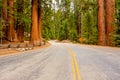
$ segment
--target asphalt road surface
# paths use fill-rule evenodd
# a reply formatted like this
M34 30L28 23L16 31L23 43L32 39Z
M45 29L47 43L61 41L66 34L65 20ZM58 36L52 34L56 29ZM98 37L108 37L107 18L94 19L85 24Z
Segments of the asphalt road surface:
M52 45L50 47L43 49L25 52L20 52L22 53L6 56L0 56L0 80L120 80L120 48L101 47L93 46L82 45L67 43L58 43L54 41L50 41Z

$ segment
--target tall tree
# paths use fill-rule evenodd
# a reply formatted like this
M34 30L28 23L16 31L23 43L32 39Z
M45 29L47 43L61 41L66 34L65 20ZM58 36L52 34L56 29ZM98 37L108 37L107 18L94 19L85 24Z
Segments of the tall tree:
M77 32L80 38L81 36L81 2L83 1L79 0L74 0L74 4L76 17L76 21L77 25L76 23L77 28Z
M105 4L106 2L106 22L107 36L107 44L108 46L112 46L112 42L111 35L113 33L114 29L114 23L113 25L115 18L114 19L115 13L115 0L106 0Z
M81 14L82 13L78 12L77 19L77 32L80 37L81 35Z
M42 39L42 0L38 0L39 5L38 8L38 34L40 38L40 42Z
M38 29L39 31L38 24L38 0L32 0L32 21L31 34L31 38L30 42L36 44L40 43L39 34L38 36L39 32Z
M14 31L14 0L8 0L8 4L9 8L8 12L9 12L8 16L9 26L7 28L7 39L10 41L17 41L15 29Z
M106 45L106 36L105 23L105 5L103 4L105 4L104 0L97 0L98 4L98 45Z
M16 32L17 30L17 37L19 42L23 42L24 40L24 28L23 21L21 19L23 13L24 1L25 0L17 0L17 10L18 14L17 23Z

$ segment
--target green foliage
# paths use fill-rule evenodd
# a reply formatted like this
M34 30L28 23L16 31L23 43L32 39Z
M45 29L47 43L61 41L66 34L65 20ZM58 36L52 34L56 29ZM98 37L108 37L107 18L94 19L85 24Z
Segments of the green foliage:
M54 31L55 33L54 26L53 15L54 11L50 8L52 8L52 4L51 0L47 1L49 0L45 1L43 0L43 2L42 6L43 4L42 11L43 9L42 14L42 37L48 40L50 39L54 39L55 38L55 34Z
M115 24L116 22L116 27L114 33L113 32L113 36L112 39L113 37L113 42L115 46L119 46L120 48L120 0L116 0L116 20Z
M31 4L30 0L22 0L25 2L22 2L23 4L18 3L21 2L17 0L14 4L15 5L14 8L15 10L14 15L16 27L18 26L16 25L21 25L22 24L24 28L25 34L26 32L25 38L26 40L26 36L27 38L31 36L27 36L30 34L30 31L31 27L30 29L31 25ZM23 7L23 12L18 12L18 8L20 8L20 6ZM18 20L19 24L17 22Z
M0 10L3 6L2 1L4 0L0 0Z
M62 1L56 0L56 5L55 3L53 4L49 1L44 1L43 6L44 4L43 9L43 14L42 12L43 18L43 25L42 23L43 29L43 37L47 39L53 39L64 40L68 39L72 41L78 41L79 37L77 31L77 23L78 11L81 15L82 13L81 18L81 26L82 30L81 28L82 33L81 34L84 40L84 43L95 44L97 44L97 35L98 37L97 32L97 9L96 4L97 4L96 0L87 0L89 1L83 0L60 0Z
M46 4L51 2L44 3L46 2L44 2L43 6L44 4L43 10L44 8L43 13L43 25L42 23L43 27L43 37L47 39L56 39L63 40L67 39L72 40L76 40L78 39L77 35L77 31L76 29L74 15L70 10L70 8L71 0L64 0L60 2L56 0L57 4L56 2L56 7L55 4L51 4L51 6L46 6L49 4Z
M83 43L92 44L97 44L98 31L97 30L97 0L55 0L56 2L54 3L52 2L53 0L42 0L42 34L43 38L48 39L46 40L52 39L56 39L63 40L68 39L72 41L78 41L78 40L80 37L80 35L83 39ZM31 21L31 1L29 0L24 0L24 2L23 6L24 10L23 13L21 13L17 12L17 10L19 3L17 3L17 0L15 2L15 21L19 20L20 23L19 24L15 23L17 25L23 24L24 25L25 33L29 34L30 33ZM80 18L81 26L81 33L79 36L77 32L78 20L78 12L81 16L81 20Z
M30 33L30 28L31 30L30 26L31 28L31 21L32 23L31 18L31 4L29 0L24 0L24 11L23 12L25 13L22 13L21 20L24 22L22 22L24 25L25 32Z
M96 4L96 2L94 2L90 1L92 2L88 1L83 3L86 3L84 4L83 4L81 9L82 13L81 17L82 16L81 20L82 18L82 23L81 21L82 26L81 24L82 31L81 35L83 39L83 43L92 44L97 44L98 39L97 41L98 37L97 24L97 8L94 7L98 6Z

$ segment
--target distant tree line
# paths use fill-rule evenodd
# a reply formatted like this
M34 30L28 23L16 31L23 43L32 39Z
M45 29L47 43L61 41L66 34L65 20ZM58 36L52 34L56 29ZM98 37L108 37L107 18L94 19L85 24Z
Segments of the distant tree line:
M47 39L54 39L63 40L67 39L73 41L78 41L79 37L83 39L82 43L89 44L93 44L105 46L120 46L120 24L119 26L120 20L119 22L120 16L120 9L119 11L120 5L120 1L118 0L55 0L55 2L54 3L50 0L46 2L45 6L44 4L43 15L43 37L45 37Z

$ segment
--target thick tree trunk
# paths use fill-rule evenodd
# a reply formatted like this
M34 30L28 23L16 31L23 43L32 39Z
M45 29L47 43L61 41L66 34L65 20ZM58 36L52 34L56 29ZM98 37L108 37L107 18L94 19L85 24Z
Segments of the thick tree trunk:
M19 42L24 42L24 29L23 24L19 24L21 25L17 25L17 38Z
M17 40L16 33L14 29L14 0L8 0L9 10L8 18L9 24L9 26L7 28L7 39L10 41L15 41L16 43Z
M17 31L16 29L17 33L17 37L19 42L24 42L24 27L22 22L21 24L21 22L18 18L17 23ZM22 14L23 12L23 10L24 0L18 0L17 3L18 3L18 7L17 12L18 10L19 14Z
M38 0L32 0L32 21L31 34L31 38L30 42L35 44L39 44L40 42L39 36L38 33L39 35L38 30Z
M106 37L105 24L105 10L104 5L105 7L104 2L105 4L104 0L97 0L98 4L98 45L102 45L102 46L106 45Z
M39 29L38 34L40 38L40 43L42 40L42 5L41 7L42 3L42 0L38 0L39 5L38 10L38 31Z
M115 17L114 19L115 11L115 0L106 0L106 21L107 35L107 44L108 46L112 46L112 44L111 35L114 29L114 23Z

